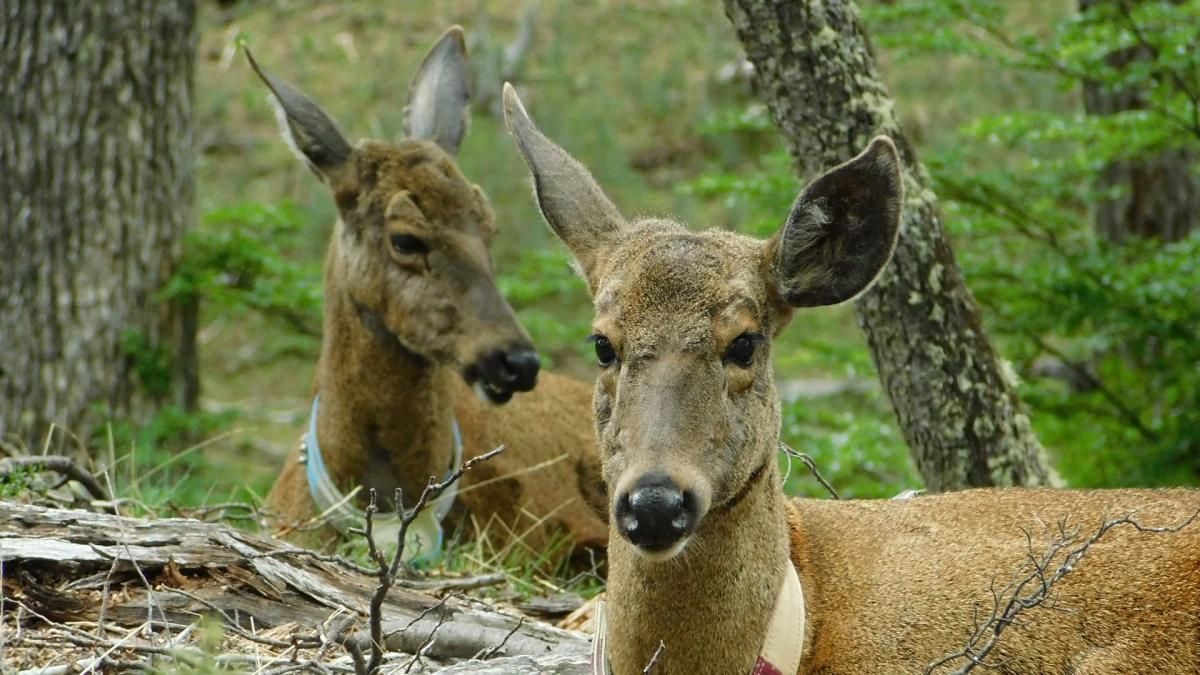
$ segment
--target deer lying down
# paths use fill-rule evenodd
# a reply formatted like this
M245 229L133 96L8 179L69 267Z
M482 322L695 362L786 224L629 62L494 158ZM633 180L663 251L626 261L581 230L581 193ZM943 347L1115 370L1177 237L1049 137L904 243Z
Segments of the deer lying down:
M464 476L455 499L443 497L414 528L405 554L437 552L442 518L453 502L460 517L469 515L497 546L517 541L539 554L556 532L564 531L582 546L602 546L607 537L598 459L588 419L588 389L583 383L543 373L538 384L539 360L529 337L496 287L489 247L496 233L495 216L484 193L463 175L454 159L467 128L468 78L462 30L454 26L434 46L418 70L406 110L407 137L397 142L366 140L351 146L326 114L304 96L250 62L275 98L285 138L330 190L340 215L331 237L325 267L324 341L317 371L312 416L301 444L287 459L266 503L280 529L312 544L302 531L323 512L328 523L315 538L324 541L354 525L361 528L366 489L350 500L342 498L358 486L375 489L386 511L398 486L411 506L431 476L440 479L461 461L505 444L507 451ZM394 535L396 523L381 513L374 528L381 544Z
M537 200L547 221L576 259L595 300L594 342L600 369L593 402L610 510L607 631L598 638L612 674L640 674L664 641L654 675L837 673L859 675L916 673L965 648L996 607L1003 616L1012 582L1030 579L1021 592L1026 599L1040 586L1030 562L1056 540L1069 546L1044 567L1048 576L1105 521L1129 515L1144 528L1161 527L1172 531L1146 532L1130 523L1112 525L1051 589L1045 602L1020 613L985 656L1001 673L1200 673L1200 520L1200 490L979 490L899 501L788 500L781 491L777 460L780 408L771 368L772 341L799 308L845 302L870 285L889 258L897 235L902 196L899 161L892 141L878 137L863 154L818 178L801 193L780 232L764 242L719 229L693 233L670 220L624 220L584 168L536 129L510 86L505 88L507 121L533 174ZM986 625L974 647L981 650L990 634ZM949 660L945 673L966 663Z

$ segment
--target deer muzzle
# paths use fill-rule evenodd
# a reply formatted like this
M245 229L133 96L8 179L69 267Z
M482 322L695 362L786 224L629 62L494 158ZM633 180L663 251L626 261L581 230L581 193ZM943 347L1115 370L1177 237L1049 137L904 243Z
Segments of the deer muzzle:
M507 349L497 349L486 352L473 363L467 366L463 376L476 387L477 392L490 401L497 404L504 403L511 399L514 392L529 391L535 387L540 366L540 359L536 351L529 346L522 345Z
M699 519L699 506L695 493L683 489L669 476L663 472L653 471L640 476L631 489L619 495L615 507L615 514L618 532L641 550L653 554L668 554L662 557L671 557L679 550L693 531Z

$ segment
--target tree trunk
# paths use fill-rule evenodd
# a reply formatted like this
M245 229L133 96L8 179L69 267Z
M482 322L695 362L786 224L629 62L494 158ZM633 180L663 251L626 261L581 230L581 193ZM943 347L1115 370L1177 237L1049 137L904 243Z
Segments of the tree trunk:
M755 83L788 143L799 173L807 177L855 155L878 133L894 138L905 162L906 201L897 251L878 283L855 303L856 313L918 469L929 490L942 491L978 486L1058 484L1018 397L1009 367L999 358L984 333L979 308L961 278L927 175L898 124L893 103L880 79L870 46L854 5L848 0L724 0L725 10L755 68Z
M85 439L98 421L110 415L139 415L186 391L177 383L191 365L172 357L187 347L179 309L154 297L176 267L182 237L193 217L193 83L196 10L194 0L2 0L0 8L0 120L0 211L4 219L0 240L0 438L40 448L51 423Z
M1200 181L1192 174L1200 158L1195 151L1182 148L1169 148L1149 157L1116 161L1104 166L1098 179L1098 187L1103 190L1120 188L1120 196L1099 201L1095 206L1094 223L1097 235L1118 244L1133 238L1156 238L1164 242L1180 241L1195 230L1200 222ZM1147 107L1141 91L1132 87L1111 92L1093 81L1084 81L1083 86L1083 100L1085 111L1092 115L1108 115ZM1111 52L1106 59L1110 66L1121 69L1137 61L1153 58L1145 47L1136 46ZM1102 3L1110 3L1114 0L1080 0L1079 7L1083 13Z

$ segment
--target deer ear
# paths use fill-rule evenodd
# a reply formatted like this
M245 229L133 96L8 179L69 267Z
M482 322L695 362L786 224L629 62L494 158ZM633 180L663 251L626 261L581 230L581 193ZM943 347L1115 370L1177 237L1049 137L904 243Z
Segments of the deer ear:
M766 244L771 280L781 298L794 308L837 304L852 298L870 286L890 259L898 235L903 192L898 154L892 140L880 135L860 155L830 170L811 183L798 197L785 224Z
M596 284L595 269L605 247L624 225L624 221L614 204L608 199L585 167L538 131L526 112L511 84L505 82L503 96L506 122L532 174L536 200L543 215L557 236L567 245L593 290Z
M412 85L405 117L406 132L409 136L433 141L451 155L456 154L468 128L469 76L464 35L461 27L455 25L446 31L425 57L418 69Z
M345 164L353 149L330 118L311 100L291 87L286 83L268 73L259 66L247 47L244 52L252 68L270 90L284 138L317 175L328 180L337 169Z

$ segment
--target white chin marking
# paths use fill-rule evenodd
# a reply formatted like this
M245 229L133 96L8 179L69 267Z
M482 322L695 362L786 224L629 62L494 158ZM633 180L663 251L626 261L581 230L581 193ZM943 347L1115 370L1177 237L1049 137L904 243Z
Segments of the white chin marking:
M488 396L485 390L484 380L480 379L475 382L472 387L477 397L484 402L490 402L491 399Z
M635 551L644 559L651 562L665 562L677 556L686 546L689 542L691 537L689 536L683 538L667 549L662 551L650 551L638 546L634 546Z

